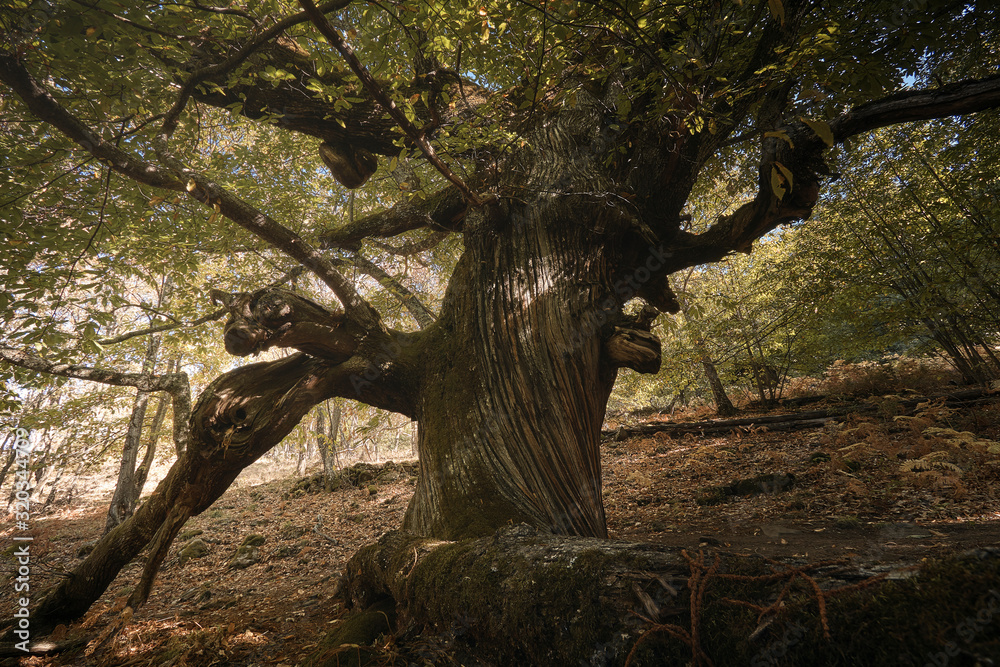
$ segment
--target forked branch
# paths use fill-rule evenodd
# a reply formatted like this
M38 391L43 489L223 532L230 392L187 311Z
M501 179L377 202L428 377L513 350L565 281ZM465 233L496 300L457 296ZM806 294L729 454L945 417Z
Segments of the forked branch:
M372 97L385 109L410 140L414 142L432 165L450 182L458 189L469 204L477 208L487 202L481 198L439 158L425 133L414 126L360 61L350 46L329 22L322 11L315 6L311 0L299 0L300 4L321 33L341 55Z
M182 372L158 375L143 373L119 372L77 364L64 364L51 361L27 351L0 346L0 361L36 372L65 377L85 380L117 386L129 386L145 392L164 391L170 394L172 399L174 425L173 436L176 451L182 451L188 446L188 420L191 410L190 386L187 374Z

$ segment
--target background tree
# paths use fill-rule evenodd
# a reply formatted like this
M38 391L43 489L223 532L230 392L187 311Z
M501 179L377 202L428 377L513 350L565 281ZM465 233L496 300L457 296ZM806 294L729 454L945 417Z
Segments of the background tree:
M998 227L993 202L995 179L983 176L981 162L971 162L972 150L979 159L992 160L996 145L983 135L997 126L995 112L979 118L936 123L933 130L926 126L883 129L841 160L847 169L842 183L833 191L820 223L797 230L796 248L818 247L825 249L810 259L817 289L835 295L836 300L865 304L860 319L849 324L859 329L850 336L862 350L890 346L898 352L938 353L946 357L967 382L984 384L996 378L999 368L993 349L996 344L998 255L995 238ZM857 222L849 226L842 223L849 219Z
M809 217L829 172L822 157L827 148L883 126L974 112L1000 105L1000 80L995 73L996 10L991 4L943 3L901 16L894 1L855 6L819 2L715 3L603 2L366 4L272 1L246 7L77 5L32 4L3 13L8 42L0 54L0 79L10 91L3 108L18 138L11 167L44 171L24 185L18 207L47 222L43 234L21 213L12 213L6 246L19 330L3 358L26 367L182 394L180 374L154 376L60 367L62 359L95 352L101 320L90 319L62 332L34 311L59 312L59 284L78 284L77 255L95 263L189 263L191 279L175 286L179 306L208 311L207 292L230 313L224 336L227 351L244 357L273 347L297 349L290 357L238 367L207 384L191 414L187 449L148 503L106 536L76 574L51 594L32 618L53 620L81 613L119 567L152 540L152 554L131 601L141 604L170 542L187 517L208 507L243 467L279 442L314 405L335 396L357 399L417 420L421 475L402 528L421 538L471 539L520 522L559 535L606 537L598 447L604 413L619 367L655 373L662 359L648 309L630 317L622 306L635 297L663 313L679 309L666 276L743 251L781 225ZM727 161L740 167L746 197L703 228L687 228L685 210L696 182ZM395 259L449 241L459 256L425 254L431 288L364 264L379 251ZM210 252L255 253L267 273L244 273L250 258L201 285L198 260ZM326 290L314 299L287 288L254 288L297 264L309 270ZM117 253L102 250L107 211L118 205L152 213L107 243L122 243ZM360 287L353 268L371 275L399 301L407 316L395 322ZM86 214L49 215L57 176ZM367 197L330 196L318 179L323 164L344 188L373 188ZM439 309L419 302L450 274ZM732 147L755 145L752 163L740 162ZM83 289L75 298L82 307L101 297ZM40 342L49 346L45 360L25 350Z

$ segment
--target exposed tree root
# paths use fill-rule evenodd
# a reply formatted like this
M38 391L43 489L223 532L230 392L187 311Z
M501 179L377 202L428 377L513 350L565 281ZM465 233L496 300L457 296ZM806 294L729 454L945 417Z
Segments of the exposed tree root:
M485 664L722 665L774 664L775 656L797 656L786 664L851 665L861 656L874 656L868 664L922 664L952 635L969 634L965 654L984 657L1000 651L1000 592L989 588L1000 572L1000 559L988 551L894 571L890 582L885 574L861 578L846 560L791 564L732 554L689 553L673 548L588 538L558 537L521 526L502 530L489 538L444 543L396 531L358 552L348 564L340 595L361 614L387 602L396 610L395 636L412 637L414 632L447 638L453 649ZM336 665L345 654L332 634L306 664L314 666ZM977 633L973 637L961 623L973 618Z

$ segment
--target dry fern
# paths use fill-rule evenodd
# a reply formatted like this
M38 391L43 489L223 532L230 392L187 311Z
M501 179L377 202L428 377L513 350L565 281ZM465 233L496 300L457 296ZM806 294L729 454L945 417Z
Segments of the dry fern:
M913 473L940 470L944 470L960 474L964 472L961 468L953 463L947 461L929 460L926 458L904 461L899 468L903 472L909 472Z

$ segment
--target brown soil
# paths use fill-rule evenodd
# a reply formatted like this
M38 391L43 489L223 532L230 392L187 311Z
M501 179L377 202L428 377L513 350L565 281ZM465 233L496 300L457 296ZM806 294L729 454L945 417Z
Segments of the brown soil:
M926 558L1000 545L1000 443L1000 399L956 411L929 403L912 418L893 414L892 400L884 400L881 415L852 418L820 429L775 433L751 427L724 437L684 436L673 440L663 434L604 443L605 499L612 538L762 555L801 562L846 558L864 572L891 570ZM140 574L141 558L129 566L71 635L84 635L90 644L62 655L11 660L10 665L294 665L303 659L343 613L333 594L344 563L357 549L399 525L414 484L413 477L397 470L378 481L284 500L291 480L229 490L208 512L191 520L181 533L199 528L211 552L182 566L176 560L182 541L175 544L148 602L120 632L99 645L101 631L115 624L119 607ZM34 518L32 587L45 588L76 564L81 546L100 535L106 504L94 503ZM727 496L718 504L698 504L708 488L780 472L794 475L792 487L777 492ZM244 539L255 532L265 537L259 564L233 570L227 565ZM12 584L2 591L6 608L13 608Z

